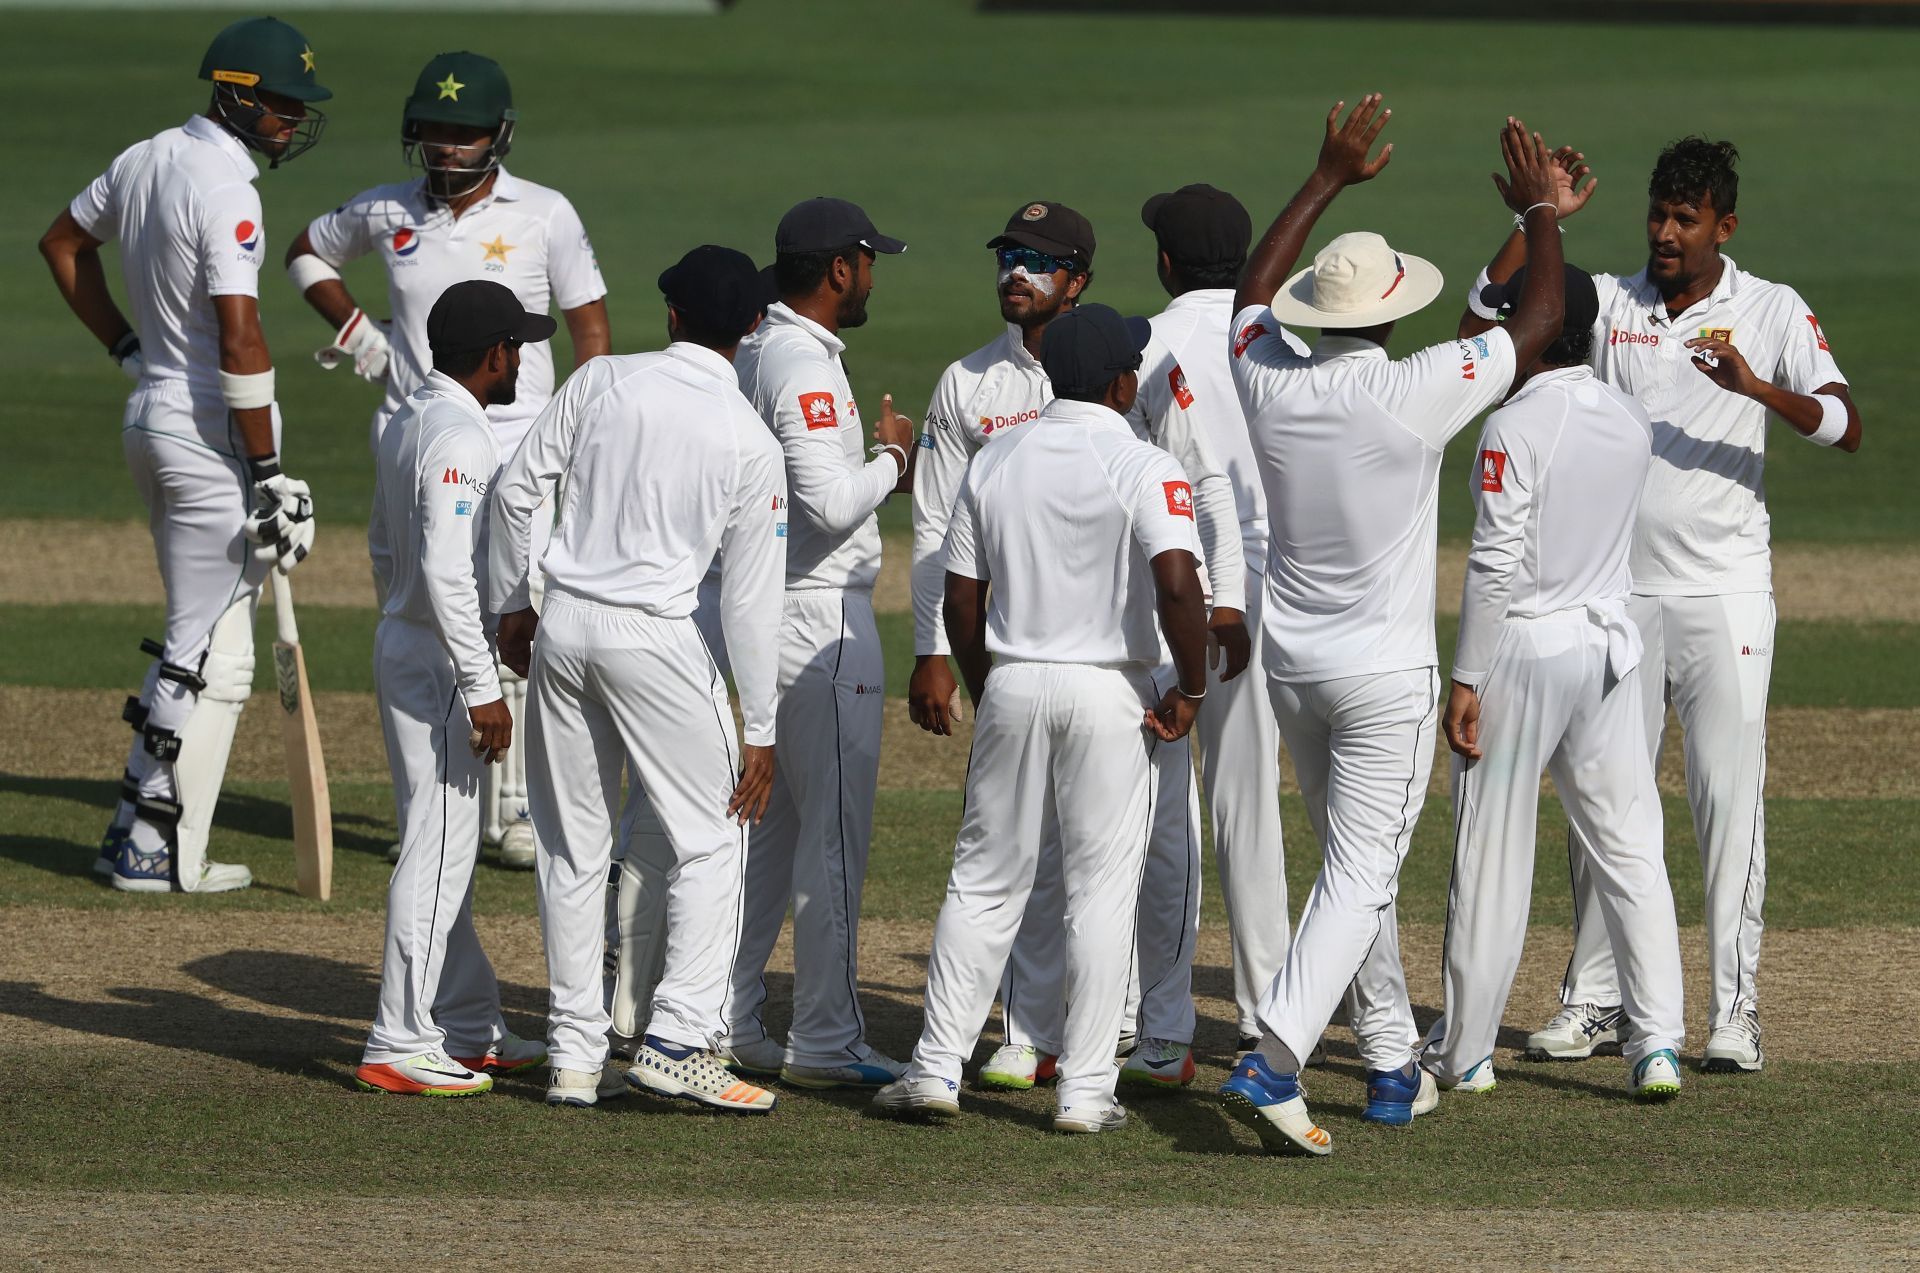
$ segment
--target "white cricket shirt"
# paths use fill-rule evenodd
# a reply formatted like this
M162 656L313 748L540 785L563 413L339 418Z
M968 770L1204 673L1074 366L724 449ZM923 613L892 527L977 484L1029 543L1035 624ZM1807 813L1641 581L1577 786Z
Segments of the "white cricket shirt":
M1270 529L1263 622L1270 674L1288 680L1318 680L1435 666L1438 658L1434 631L1438 476L1445 444L1480 412L1506 395L1516 371L1514 349L1505 330L1428 347L1404 359L1391 359L1377 343L1324 333L1306 358L1291 349L1269 309L1261 306L1242 309L1231 327L1230 361L1264 488Z
M540 563L547 589L668 619L692 616L701 580L719 551L727 563L721 583L721 620L750 746L773 743L779 625L787 536L787 495L780 449L738 388L732 364L711 349L678 341L661 353L596 357L574 373L533 424L523 445L508 461L495 484L490 569L495 610L503 612L527 606L531 519L564 473L557 525Z
M376 489L369 538L374 556L390 559L391 580L382 614L433 628L453 664L458 685L469 707L501 698L491 634L491 612L485 602L489 545L487 493L501 462L498 442L480 403L463 386L441 372L433 372L405 402L382 437L376 458Z
M184 124L129 147L68 206L80 228L103 242L118 240L132 323L140 339L146 378L187 381L195 397L222 403L219 379L219 327L210 298L223 295L258 296L258 276L266 251L261 202L252 184L258 174L251 152L223 127L197 114ZM217 449L231 455L222 409Z
M868 458L858 411L840 358L845 346L836 335L781 303L774 303L757 330L740 343L735 360L740 388L777 439L785 458L787 487L792 506L786 561L786 587L791 590L836 589L871 590L880 570L881 540L874 513L891 492L901 472L891 453ZM733 569L732 553L726 553L725 571Z
M1633 591L1628 562L1635 522L1652 457L1654 426L1645 409L1627 394L1597 379L1589 367L1581 366L1538 373L1486 420L1470 485L1477 512L1463 593L1453 679L1477 687L1487 673L1504 619L1532 619L1593 604L1612 611Z
M425 178L376 186L308 224L307 234L317 256L334 266L376 252L388 277L392 351L385 399L372 420L375 447L386 421L433 367L426 322L434 301L453 283L488 278L509 287L531 313L574 309L604 297L607 292L589 238L574 207L560 192L513 176L502 167L489 194L457 217L427 194ZM510 456L553 393L556 381L550 341L523 346L515 403L486 411L501 437L503 453Z
M1137 437L1124 419L1100 404L1055 400L1029 428L1017 429L1003 442L982 450L965 473L946 539L946 571L991 582L985 645L996 658L1096 665L1155 664L1161 657L1151 559L1171 549L1199 555L1191 489L1176 459Z
M1757 376L1791 392L1808 394L1829 383L1845 383L1814 313L1793 289L1747 274L1725 257L1722 275L1710 295L1680 315L1671 315L1644 271L1630 277L1595 274L1601 312L1595 331L1594 367L1601 378L1637 398L1655 422L1654 461L1642 503L1632 562L1636 593L1648 595L1712 595L1771 590L1769 531L1763 476L1767 413L1760 402L1720 389L1694 365L1685 340L1716 335L1736 347Z

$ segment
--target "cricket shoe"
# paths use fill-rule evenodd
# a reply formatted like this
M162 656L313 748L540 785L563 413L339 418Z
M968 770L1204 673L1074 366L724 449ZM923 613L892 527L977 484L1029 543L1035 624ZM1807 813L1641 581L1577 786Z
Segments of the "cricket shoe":
M130 828L111 825L103 836L98 853L92 864L92 873L109 880L113 877L123 847L130 835Z
M979 1071L979 1081L982 1086L1005 1090L1031 1090L1036 1084L1051 1081L1057 1077L1057 1055L1042 1052L1034 1046L1008 1043L997 1049Z
M1433 1074L1413 1064L1413 1075L1409 1076L1402 1070L1368 1070L1367 1075L1367 1104L1362 1113L1363 1120L1384 1125L1401 1126L1411 1124L1415 1117L1433 1111L1439 1103L1439 1090Z
M1679 1095L1681 1088L1681 1075L1677 1054L1672 1049L1660 1049L1644 1057L1634 1066L1630 1076L1629 1089L1635 1098L1644 1102L1657 1102L1671 1100Z
M1073 1134L1096 1134L1119 1131L1127 1125L1128 1118L1126 1110L1117 1103L1103 1106L1060 1106L1055 1113L1052 1124L1054 1131Z
M1540 1030L1529 1035L1523 1055L1530 1061L1586 1059L1603 1049L1616 1053L1627 1040L1629 1031L1622 1007L1588 1004L1566 1005Z
M1739 1017L1714 1029L1704 1052L1701 1069L1709 1073L1749 1073L1759 1071L1763 1065L1760 1022L1757 1010L1748 1010Z
M140 850L131 839L125 840L111 877L112 886L120 891L139 892L186 892L174 875L172 852L165 848L149 852ZM200 879L193 892L205 894L233 891L249 887L252 882L251 871L243 865L218 863L203 859Z
M355 1082L363 1090L432 1097L462 1097L483 1094L492 1088L492 1078L436 1051L430 1051L394 1062L361 1064L355 1071Z
M875 1094L871 1107L875 1113L894 1118L921 1118L933 1120L948 1120L958 1116L957 1083L941 1078L928 1076L917 1078L901 1078L880 1088Z
M1332 1152L1331 1136L1313 1122L1306 1105L1305 1094L1297 1075L1277 1075L1256 1051L1242 1061L1219 1090L1228 1113L1254 1130L1267 1152L1275 1154L1294 1153L1325 1156Z
M502 867L517 870L532 870L536 863L534 832L530 821L523 817L509 824L503 832L499 847L499 862Z
M724 1066L735 1073L753 1077L774 1078L779 1076L785 1064L785 1047L771 1039L764 1037L758 1040L734 1045L724 1045L716 1051Z
M509 1033L494 1043L481 1055L474 1057L455 1057L455 1061L471 1070L499 1074L510 1074L544 1064L548 1058L548 1050L545 1042L523 1039Z
M863 1059L824 1067L785 1064L780 1068L779 1080L793 1086L813 1090L840 1088L858 1088L877 1089L893 1083L904 1075L908 1067L868 1047Z
M545 1101L550 1106L591 1107L602 1102L622 1098L630 1091L622 1069L615 1066L606 1066L599 1073L556 1067L551 1068Z
M1251 1054L1257 1051L1261 1038L1257 1035L1249 1035L1238 1038L1231 1067L1236 1068ZM1318 1040L1304 1062L1304 1067L1324 1067L1328 1061L1324 1040Z
M687 1099L716 1110L739 1114L766 1114L774 1108L777 1100L771 1092L734 1076L714 1053L698 1048L669 1044L649 1034L643 1041L632 1067L626 1072L626 1081L631 1087L667 1097Z
M1497 1083L1491 1056L1469 1069L1463 1077L1452 1082L1436 1077L1438 1089L1461 1094L1484 1094L1495 1090Z
M1119 1071L1120 1081L1164 1088L1179 1088L1191 1083L1195 1075L1195 1066L1189 1044L1144 1037Z
M1120 1064L1130 1057L1137 1047L1139 1042L1138 1036L1134 1033L1128 1032L1119 1036L1116 1046L1116 1065Z

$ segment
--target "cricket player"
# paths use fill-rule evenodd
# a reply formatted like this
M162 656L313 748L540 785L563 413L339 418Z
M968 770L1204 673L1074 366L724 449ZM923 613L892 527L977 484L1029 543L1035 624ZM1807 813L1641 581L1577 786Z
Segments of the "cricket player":
M518 120L508 79L499 63L473 52L439 53L424 66L402 110L402 152L422 176L365 190L310 223L287 249L286 270L296 289L335 330L332 343L315 355L324 368L348 363L361 378L386 387L370 428L375 452L386 424L430 371L427 314L447 287L462 280L488 279L505 284L536 314L558 305L565 320L577 365L611 350L603 280L581 219L564 194L508 173L501 164L513 146ZM524 749L515 749L484 773L487 842L500 844L501 864L528 870L535 864L531 824L527 818ZM487 408L508 458L555 389L552 348L541 342L524 349L524 372L514 401ZM341 279L340 267L370 253L378 255L387 279L388 320L377 320L364 311ZM524 714L525 682L503 666L499 673L510 712ZM387 546L372 542L376 589L383 595L394 572ZM537 561L552 523L550 516L537 524L534 556Z
M774 280L781 297L737 357L738 382L783 451L792 509L783 602L768 622L778 621L780 753L768 813L753 831L747 869L744 927L733 967L726 1049L737 1068L805 1087L877 1087L898 1077L903 1066L869 1047L857 992L859 911L871 839L885 698L882 653L870 598L882 555L875 511L893 492L909 490L912 425L883 398L870 457L842 359L842 333L865 323L876 255L903 252L906 244L879 233L862 209L842 199L812 198L793 207L777 226ZM765 967L791 900L794 917L794 1000L791 1033L784 1049L768 1037L762 1017ZM744 650L729 633L726 643L737 678ZM736 567L727 551L723 581Z
M388 423L378 446L373 532L389 546L392 571L375 643L375 678L388 759L402 811L403 852L390 882L379 1008L355 1079L363 1088L405 1094L460 1097L489 1091L493 1073L527 1069L547 1059L544 1045L510 1035L501 1020L498 984L473 928L470 895L479 847L481 771L513 746L514 723L501 693L484 590L488 558L487 493L500 466L500 447L485 408L513 403L523 347L548 340L557 328L551 316L527 312L511 290L492 280L470 280L450 286L430 309L426 326L434 367Z
M551 984L549 1104L592 1105L602 1097L610 1020L603 989L607 882L623 765L647 799L670 845L665 945L643 1036L625 1080L630 1086L736 1113L770 1112L773 1094L733 1077L713 1050L727 1030L730 962L740 940L747 823L761 818L773 786L781 588L787 547L786 490L780 450L738 388L732 358L760 314L762 284L749 258L728 248L698 247L660 276L672 344L664 352L595 359L574 373L541 415L493 488L492 604L502 609L501 653L510 666L528 670L527 761L539 850L538 893ZM745 729L744 757L738 745L724 681L692 619L698 586L718 550L726 559L720 607ZM529 600L531 522L560 474L568 476L556 532L541 564L548 581L545 610L537 618Z
M1642 640L1627 614L1629 545L1652 453L1654 427L1643 406L1593 376L1589 363L1599 299L1590 275L1567 264L1562 329L1483 427L1472 484L1476 515L1444 730L1451 750L1455 845L1443 958L1445 1016L1430 1033L1423 1060L1445 1090L1486 1093L1496 1086L1491 1054L1525 939L1530 903L1541 772L1544 768L1592 856L1582 867L1596 883L1610 949L1618 956L1631 1039L1628 1046L1629 1090L1641 1100L1668 1100L1681 1090L1677 1050L1685 1034L1678 931L1664 862L1662 808L1640 731ZM1524 269L1482 299L1494 311L1508 310L1527 285Z
M945 625L978 711L962 826L930 956L923 1032L906 1075L875 1095L881 1113L949 1117L958 1113L957 1081L976 1043L1039 870L1043 840L1056 837L1065 881L1066 1021L1059 1061L1055 1131L1098 1134L1125 1126L1113 1058L1125 1010L1126 983L1151 814L1150 752L1183 739L1205 694L1206 633L1191 490L1176 460L1134 436L1126 420L1151 327L1100 305L1086 305L1050 323L1040 355L1056 397L1035 421L977 455L962 484L946 539ZM1178 671L1176 684L1162 694L1153 682L1163 637Z
M1237 295L1230 354L1265 491L1270 523L1263 630L1268 688L1324 860L1281 971L1258 1005L1263 1037L1221 1089L1232 1113L1253 1126L1270 1150L1329 1154L1332 1138L1307 1113L1298 1071L1344 995L1367 1073L1366 1121L1403 1126L1438 1105L1435 1080L1414 1062L1417 1040L1398 948L1395 900L1398 878L1429 780L1438 710L1437 650L1434 632L1437 480L1446 442L1507 391L1560 331L1563 283L1551 154L1511 118L1500 137L1509 177L1498 182L1504 200L1530 224L1528 285L1507 323L1475 340L1448 341L1395 361L1384 350L1396 321L1430 304L1443 285L1438 269L1369 233L1343 233L1320 250L1311 268L1288 275L1318 217L1343 188L1374 178L1391 158L1391 145L1371 160L1368 152L1390 116L1374 93L1340 121L1341 103L1329 113L1317 166L1259 243ZM1283 321L1322 329L1310 357L1300 358L1274 333Z
M1702 860L1710 976L1709 1035L1701 1067L1708 1072L1753 1072L1763 1065L1756 981L1765 887L1764 784L1766 710L1776 618L1771 585L1769 519L1762 480L1769 413L1815 444L1853 453L1860 446L1862 421L1814 311L1794 290L1742 271L1721 250L1737 229L1737 152L1732 144L1689 136L1663 150L1649 179L1646 268L1631 276L1596 275L1595 370L1600 379L1636 397L1655 421L1654 456L1630 559L1634 590L1628 609L1645 642L1647 671L1640 681L1646 746L1657 762L1669 703L1682 724L1689 801ZM1529 1056L1578 1059L1602 1044L1627 1043L1622 991L1589 868L1592 847L1569 841L1576 898L1575 947L1562 988L1563 1011L1527 1041ZM1518 235L1510 237L1484 275L1502 283L1519 264ZM1562 151L1567 168L1585 172L1580 155Z
M291 570L306 554L315 536L309 488L282 472L273 364L257 313L258 273L266 250L255 154L277 167L316 144L326 117L310 105L332 95L316 81L314 51L298 30L273 18L233 22L213 39L198 73L214 87L207 111L126 149L56 219L39 244L65 302L135 384L123 414L123 451L147 511L166 599L165 639L141 643L154 660L140 693L122 713L134 730L118 805L94 868L120 890L210 893L246 888L252 877L244 866L211 862L205 852L236 726L253 681L253 615L268 569ZM98 249L118 238L131 322L109 293Z

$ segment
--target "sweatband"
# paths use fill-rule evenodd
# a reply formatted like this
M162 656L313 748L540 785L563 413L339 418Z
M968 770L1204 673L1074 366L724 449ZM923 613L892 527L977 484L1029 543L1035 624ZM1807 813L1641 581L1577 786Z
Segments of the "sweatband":
M1822 406L1822 418L1819 426L1813 433L1806 435L1810 441L1823 446L1834 446L1845 436L1849 417L1845 403L1836 396L1816 393L1810 396Z
M1499 316L1497 310L1488 307L1481 298L1484 290L1492 284L1487 268L1483 268L1472 283L1467 302L1467 308L1477 317L1487 321L1498 321Z
M271 407L275 401L275 372L270 369L264 372L251 374L235 374L221 370L219 375L222 396L229 409L240 410Z
M338 281L342 277L335 268L313 254L302 254L287 264L287 273L297 292L304 296L305 292L316 284L325 281Z

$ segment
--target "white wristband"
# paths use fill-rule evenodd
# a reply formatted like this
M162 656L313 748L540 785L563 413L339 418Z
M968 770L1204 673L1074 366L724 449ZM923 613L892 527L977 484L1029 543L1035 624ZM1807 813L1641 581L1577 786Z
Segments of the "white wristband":
M338 281L342 277L336 269L315 255L303 254L288 263L286 268L288 276L297 291L303 296L315 284L325 281Z
M898 462L900 475L904 475L908 468L908 458L905 450L897 444L876 443L871 449L871 453L877 456L883 453L890 453Z
M230 409L239 410L271 407L275 401L275 372L270 369L264 372L244 375L231 373L222 370L219 374L222 398Z
M1526 232L1525 220L1527 214L1536 208L1549 208L1557 210L1556 205L1544 202L1531 205L1524 212L1516 213L1514 217L1514 230L1524 236ZM1556 226L1564 236L1564 226L1556 219Z
M1487 306L1481 298L1485 289L1492 285L1487 268L1483 268L1473 282L1467 301L1467 308L1477 317L1486 321L1498 321L1498 312Z
M1845 403L1836 396L1816 393L1811 395L1815 401L1821 404L1822 418L1819 426L1813 433L1806 435L1809 440L1819 445L1830 446L1836 445L1845 435L1848 425L1848 413Z

